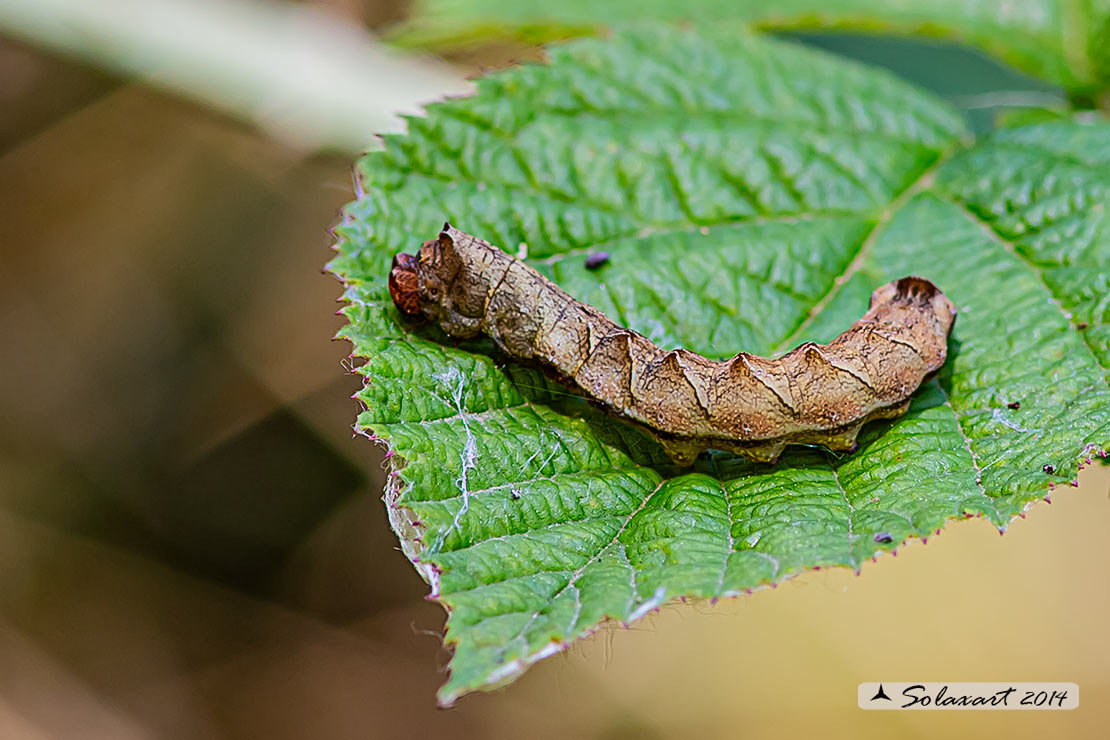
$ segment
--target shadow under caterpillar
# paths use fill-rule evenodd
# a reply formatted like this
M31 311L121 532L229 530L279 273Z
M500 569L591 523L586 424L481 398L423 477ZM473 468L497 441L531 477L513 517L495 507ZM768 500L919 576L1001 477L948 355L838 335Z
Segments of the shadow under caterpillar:
M486 333L506 355L518 360L539 362L609 413L644 428L656 438L676 464L689 466L704 449L723 449L759 462L775 462L787 444L822 444L835 451L854 451L860 427L870 420L902 416L915 389L946 362L947 338L955 319L956 306L927 279L908 276L875 289L865 315L827 345L806 342L776 360L744 353L717 362L685 349L663 350L635 331L620 327L595 308L575 299L520 260L485 241L446 225L438 238L424 243L417 255L396 254L389 278L390 296L403 315L435 321L449 335L463 339Z

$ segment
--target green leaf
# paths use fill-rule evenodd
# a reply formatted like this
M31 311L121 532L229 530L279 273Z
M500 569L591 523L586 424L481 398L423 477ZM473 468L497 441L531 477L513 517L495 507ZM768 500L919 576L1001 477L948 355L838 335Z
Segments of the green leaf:
M859 568L865 560L914 536L924 538L953 517L980 514L1000 528L1110 442L1110 285L1110 227L1106 210L1110 180L1110 127L1066 121L1008 130L972 147L956 113L889 74L786 43L733 34L702 36L674 29L645 27L604 41L584 40L550 50L550 65L520 67L479 81L477 95L437 105L360 162L360 197L346 209L332 270L347 284L346 336L365 363L358 428L390 447L387 507L403 548L449 613L446 640L455 652L440 702L505 683L609 619L631 622L673 597L730 597L820 565ZM704 455L693 469L675 469L648 436L599 412L535 371L504 360L488 342L454 342L430 327L407 329L390 302L385 282L391 256L433 236L445 220L513 251L526 244L530 262L576 296L667 347L684 346L713 357L780 352L806 339L828 340L862 314L872 288L895 277L917 273L937 282L960 308L946 369L918 392L906 417L865 427L859 452L841 458L821 449L793 448L774 466L755 465L723 453ZM600 271L585 270L584 255L603 246L612 258Z
M392 32L395 42L444 51L507 38L528 42L546 41L589 33L626 22L649 19L677 22L734 23L760 30L826 30L892 34L947 39L975 46L1022 70L1071 90L1090 93L1110 82L1110 55L1106 41L1110 36L1110 3L1100 0L1077 2L1070 0L1015 0L1002 5L974 0L923 0L916 2L881 0L697 0L679 3L662 0L565 0L556 4L539 0L417 0L411 18Z

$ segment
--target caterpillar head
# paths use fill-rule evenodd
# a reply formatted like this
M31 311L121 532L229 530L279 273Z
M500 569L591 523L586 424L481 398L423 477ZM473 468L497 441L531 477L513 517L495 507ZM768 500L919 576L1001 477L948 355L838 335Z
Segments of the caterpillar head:
M388 283L392 300L402 314L413 318L436 315L442 298L458 272L460 261L452 238L448 232L450 225L445 223L444 229L437 239L425 241L416 254L398 253L393 260Z
M411 317L419 317L422 313L419 291L419 282L416 270L416 256L406 253L398 253L393 259L388 281L390 295L395 305L404 316Z

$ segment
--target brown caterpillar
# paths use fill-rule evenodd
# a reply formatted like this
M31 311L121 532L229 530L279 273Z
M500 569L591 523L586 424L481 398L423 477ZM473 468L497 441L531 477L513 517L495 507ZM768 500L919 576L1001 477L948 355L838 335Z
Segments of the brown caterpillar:
M906 412L911 394L945 363L947 338L955 319L956 307L929 280L907 276L874 290L867 313L826 346L808 342L773 360L741 352L731 359L714 361L684 349L663 350L636 332L618 326L594 307L581 303L520 260L482 240L446 225L437 239L425 242L416 256L402 253L395 256L388 283L393 301L403 314L435 320L451 337L469 338L485 332L510 358L539 362L612 414L640 426L652 434L676 463L689 466L704 449L723 449L763 463L776 461L786 444L822 444L836 451L854 451L860 426L873 419L896 417Z

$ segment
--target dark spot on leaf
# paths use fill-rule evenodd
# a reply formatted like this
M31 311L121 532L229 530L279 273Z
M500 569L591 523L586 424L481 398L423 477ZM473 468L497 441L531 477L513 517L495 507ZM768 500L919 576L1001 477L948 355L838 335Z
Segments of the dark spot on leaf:
M1050 464L1045 464L1042 468L1043 472L1050 475L1055 473L1056 469L1054 465Z
M1021 405L1020 401L1013 401L1006 404L1008 408L1016 410L1020 409Z
M884 544L888 544L893 542L893 538L891 534L887 532L880 532L875 534L873 539L877 543Z
M585 263L585 268L592 270L598 269L606 264L610 261L610 253L602 251L593 253L587 256Z

